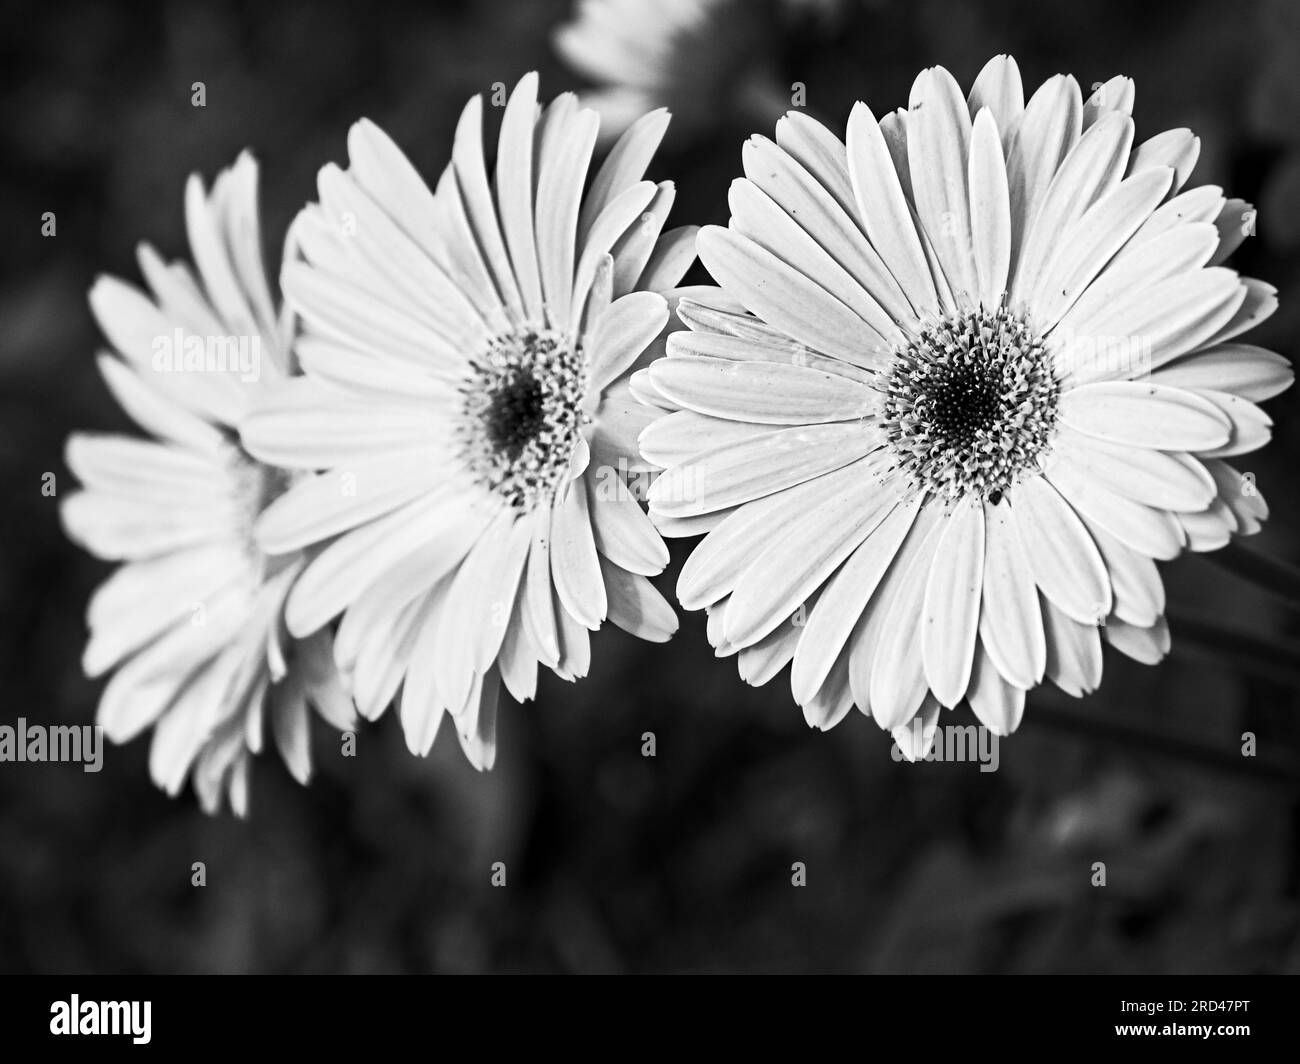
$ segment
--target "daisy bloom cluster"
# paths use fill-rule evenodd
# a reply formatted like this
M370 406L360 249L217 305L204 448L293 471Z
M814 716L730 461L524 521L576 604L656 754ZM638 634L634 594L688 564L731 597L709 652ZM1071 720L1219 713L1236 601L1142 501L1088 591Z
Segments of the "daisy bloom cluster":
M92 596L87 617L90 635L82 663L91 677L112 672L99 704L98 721L111 741L123 743L153 726L149 768L156 783L174 796L190 775L201 804L211 813L225 796L240 816L247 812L250 759L261 750L267 726L289 770L302 783L310 776L309 705L340 730L354 726L354 711L331 662L328 633L314 630L292 639L284 624L284 602L306 559L300 551L271 558L256 546L252 533L259 513L289 485L288 473L253 459L239 443L239 427L289 375L293 319L276 305L263 266L257 199L257 163L246 153L206 191L197 175L189 180L185 202L188 236L197 270L164 261L146 244L138 255L148 292L113 278L100 278L90 292L91 307L112 348L98 356L98 368L119 404L152 438L77 433L67 442L67 464L84 485L60 506L68 536L100 559L123 563Z
M685 609L708 609L708 637L719 655L736 655L742 678L761 685L790 663L792 692L811 726L830 728L855 704L893 734L909 758L927 752L941 709L966 701L988 729L1004 736L1020 724L1026 693L1046 678L1077 697L1100 683L1103 641L1138 661L1157 662L1170 647L1158 561L1218 547L1261 526L1266 504L1230 461L1266 443L1271 422L1257 405L1291 383L1286 360L1241 340L1277 306L1273 289L1221 265L1246 234L1245 205L1212 186L1185 189L1200 143L1187 129L1170 130L1135 144L1132 81L1115 77L1085 99L1073 77L1054 76L1025 100L1017 64L1005 55L988 63L967 95L942 67L916 78L907 108L878 118L861 102L850 113L846 142L798 112L743 147L743 176L730 187L730 225L701 230L698 254L720 287L680 301L684 329L668 337L666 356L635 376L632 390L664 412L639 438L644 457L666 469L649 492L650 512L665 535L706 534L682 569L677 592Z
M263 461L299 471L302 478L261 513L255 534L262 549L276 557L318 549L288 594L288 631L305 636L339 617L333 656L363 716L375 719L396 696L408 747L426 755L448 715L469 760L481 769L494 763L499 688L522 701L534 696L540 665L571 681L588 673L591 633L607 620L645 639L665 641L677 627L673 610L649 582L669 561L666 547L637 499L639 477L650 469L637 452L636 437L654 415L631 395L628 377L664 350L670 294L694 259L695 228L664 231L674 186L643 179L669 118L660 110L635 122L588 181L600 118L569 93L540 108L535 74L522 78L504 108L493 169L484 157L481 98L472 98L460 117L449 165L431 190L393 142L366 120L350 132L348 169L327 165L318 176L319 201L302 211L292 229L303 257L284 268L281 285L304 326L295 348L304 372L240 425L244 445Z

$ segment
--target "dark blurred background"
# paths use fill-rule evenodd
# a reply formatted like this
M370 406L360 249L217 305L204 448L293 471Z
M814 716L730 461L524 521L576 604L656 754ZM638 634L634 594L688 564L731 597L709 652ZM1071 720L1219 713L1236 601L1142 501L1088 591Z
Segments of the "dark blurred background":
M897 764L878 726L856 713L829 734L808 731L789 695L788 674L753 690L707 647L702 615L689 615L672 646L641 645L614 628L600 634L591 677L574 687L547 675L535 704L503 708L501 754L493 774L475 774L446 733L426 762L407 755L394 714L362 731L355 759L320 725L315 735L316 779L302 790L272 755L256 763L250 819L202 816L189 792L173 802L148 782L146 738L107 752L99 775L72 765L0 764L0 972L611 971L1300 972L1300 672L1295 615L1194 556L1167 566L1175 651L1159 668L1140 667L1108 651L1102 690L1079 702L1042 688L990 774L971 764ZM340 4L260 3L9 4L0 20L0 495L4 508L0 579L0 722L90 723L100 688L79 673L85 602L108 568L71 548L40 485L47 470L71 487L61 450L70 429L130 430L92 368L99 339L84 293L100 271L134 278L137 240L185 257L182 187L191 170L210 178L248 145L261 159L264 227L273 250L326 160L344 162L347 126L362 115L385 126L431 180L448 159L454 121L467 96L540 68L544 95L590 85L556 58L549 35L572 14L568 0ZM904 104L915 73L940 62L966 86L993 53L1017 55L1028 89L1061 70L1088 86L1120 72L1136 77L1138 137L1190 125L1204 140L1194 183L1212 182L1259 205L1258 230L1234 262L1281 289L1282 310L1248 339L1296 358L1300 303L1300 10L1292 3L985 2L744 2L695 45L693 115L671 132L651 175L679 183L674 222L721 222L746 133L771 129L731 103L726 87L746 65L763 63L778 85L805 82L808 106L841 133L852 100L865 98L878 113ZM1274 512L1254 547L1294 561L1299 518L1300 394L1293 389L1267 406L1277 423L1271 447L1244 460ZM492 862L507 862L508 886L490 886ZM1242 732L1258 735L1258 757L1241 757ZM44 211L57 213L57 237L40 236ZM657 758L640 756L644 731L656 733ZM192 82L206 83L206 108L191 107ZM208 885L191 887L191 863L202 860ZM807 886L791 886L793 862L806 863ZM1107 886L1090 885L1095 861L1107 864ZM677 544L667 591L686 552ZM965 709L944 722L974 723Z

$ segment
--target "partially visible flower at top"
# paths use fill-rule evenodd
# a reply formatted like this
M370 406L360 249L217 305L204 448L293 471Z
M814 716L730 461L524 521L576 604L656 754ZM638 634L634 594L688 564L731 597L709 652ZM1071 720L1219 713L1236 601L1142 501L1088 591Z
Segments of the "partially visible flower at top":
M679 132L690 136L713 127L729 112L739 111L769 121L791 106L790 95L775 92L769 44L776 33L777 0L578 0L574 19L555 30L554 43L557 52L573 69L601 86L583 93L581 102L601 113L601 136L616 137L647 111L662 106L671 110Z
M263 267L257 202L258 164L246 152L206 190L195 174L186 188L186 222L198 277L183 263L166 264L148 244L137 251L149 294L113 277L101 277L90 290L90 305L115 353L101 352L96 362L109 388L124 410L156 440L76 433L67 442L67 463L85 487L65 500L60 511L68 535L98 558L124 563L93 595L87 612L90 637L82 662L91 677L117 669L104 689L97 717L111 741L122 743L154 725L149 767L156 784L175 796L192 770L194 787L205 811L216 812L225 792L235 813L247 813L250 758L261 750L267 718L277 747L294 777L304 783L311 773L308 703L338 729L355 727L355 714L333 667L325 631L290 640L282 620L285 597L305 562L301 552L270 559L252 540L256 516L287 485L287 473L252 459L238 442L238 425L287 376L294 319L275 305Z
M1293 373L1281 356L1238 341L1277 306L1273 288L1219 265L1243 239L1247 205L1210 186L1183 191L1200 143L1187 129L1163 132L1133 147L1133 82L1115 77L1085 102L1073 77L1052 77L1025 103L1015 61L1001 56L986 65L967 99L947 70L933 67L916 78L909 108L878 119L860 102L849 117L846 143L798 112L778 123L775 142L755 135L743 149L744 178L732 183L730 227L702 229L698 253L722 289L680 302L678 314L690 328L668 338L667 356L633 378L633 392L669 411L639 437L644 457L666 468L649 493L651 513L666 535L707 534L683 568L677 590L684 607L709 609L709 638L720 654L737 654L743 678L762 684L792 660L792 691L811 726L831 727L856 703L916 758L931 745L940 709L966 700L988 729L1006 735L1019 725L1026 691L1047 678L1077 697L1100 683L1103 640L1139 661L1157 662L1170 646L1158 560L1215 548L1257 530L1267 511L1255 485L1226 462L1266 443L1271 421L1255 404L1288 387Z
M667 549L637 500L651 472L636 452L636 436L654 413L631 396L627 376L661 352L670 317L666 297L694 261L694 227L661 231L674 198L673 185L642 180L669 120L662 110L645 116L620 140L583 193L600 119L568 93L539 110L536 74L516 86L503 113L493 180L483 153L481 97L465 106L455 137L451 162L432 193L395 144L368 120L355 124L349 138L349 170L327 165L318 175L319 203L307 206L294 224L306 262L288 264L281 281L305 328L296 348L306 375L242 426L245 445L267 461L313 472L262 514L257 539L271 553L327 544L289 594L289 630L309 633L342 612L334 655L366 718L379 716L401 687L400 716L411 751L428 754L445 713L450 713L466 755L480 769L493 764L499 685L521 701L533 697L540 663L570 681L588 673L591 632L607 619L648 640L666 640L676 628L676 615L648 580L668 562Z
M1300 38L1300 7L1291 0L1271 0L1254 8L1258 23L1253 35L1258 43L1257 75L1249 103L1250 124L1254 130L1282 149L1266 175L1260 203L1261 219L1259 230L1264 241L1280 249L1290 249L1300 243L1300 132L1300 65L1296 61L1296 43Z

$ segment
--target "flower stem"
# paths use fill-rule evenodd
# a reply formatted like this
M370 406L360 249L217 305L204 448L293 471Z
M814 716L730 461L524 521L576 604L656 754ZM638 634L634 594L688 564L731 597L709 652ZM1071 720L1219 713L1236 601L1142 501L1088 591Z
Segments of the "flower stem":
M1300 780L1300 765L1275 758L1243 758L1235 744L1207 744L1198 737L1190 737L1154 723L1138 724L1117 718L1104 712L1070 708L1060 703L1037 698L1026 714L1026 720L1057 730L1081 735L1088 739L1109 742L1126 749L1139 748L1180 763L1191 763L1207 769L1250 778L1259 783L1295 786Z
M1224 569L1267 591L1296 609L1300 609L1300 569L1292 564L1246 548L1234 539L1226 547L1204 556Z
M1167 613L1176 652L1181 642L1191 644L1207 657L1235 666L1248 673L1291 686L1300 685L1300 654L1293 648L1263 636L1232 629L1200 615L1171 612Z

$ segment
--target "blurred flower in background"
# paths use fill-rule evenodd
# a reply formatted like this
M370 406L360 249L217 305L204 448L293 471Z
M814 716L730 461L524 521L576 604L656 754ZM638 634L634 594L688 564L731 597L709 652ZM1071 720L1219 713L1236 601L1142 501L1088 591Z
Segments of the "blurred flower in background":
M1282 250L1300 245L1300 65L1297 61L1296 43L1300 36L1300 7L1288 0L1268 0L1263 6L1259 73L1251 97L1249 114L1252 126L1278 148L1281 154L1265 186L1261 202L1264 219L1260 231L1264 238Z
M186 188L186 216L198 277L183 263L166 264L149 245L141 245L138 257L151 294L111 277L99 280L90 293L91 306L117 354L100 354L97 364L116 400L156 441L76 433L68 442L67 463L85 487L67 497L60 510L69 536L99 558L123 563L92 597L87 616L91 634L82 662L91 677L115 670L103 693L97 718L110 739L121 744L153 726L150 771L156 783L175 796L192 769L195 789L206 811L216 811L224 791L237 814L247 813L250 757L261 750L266 724L294 778L306 783L311 771L308 703L339 729L353 727L354 714L330 661L328 633L314 632L292 641L283 624L284 599L305 563L301 553L270 559L252 541L255 518L288 484L285 472L252 459L238 444L238 426L289 374L294 320L276 308L263 268L255 161L246 153L205 192L196 175Z
M583 103L601 113L601 136L611 140L647 111L663 106L670 110L683 137L694 137L716 126L726 115L738 113L752 120L769 122L792 105L790 90L777 84L772 47L782 10L807 6L788 0L664 0L655 4L636 0L578 0L573 19L554 32L555 49L570 67L601 86L582 93Z

